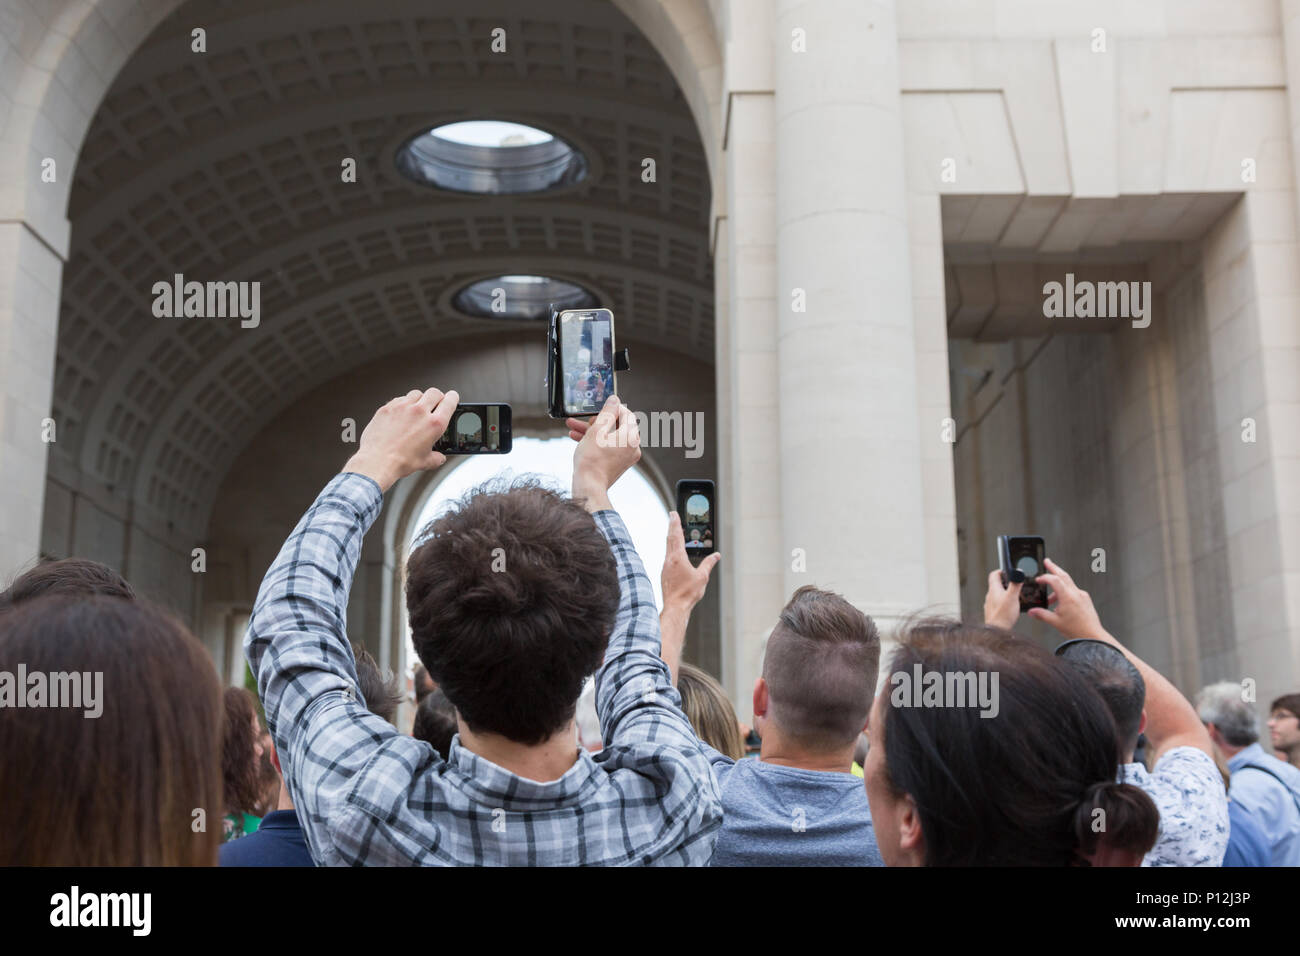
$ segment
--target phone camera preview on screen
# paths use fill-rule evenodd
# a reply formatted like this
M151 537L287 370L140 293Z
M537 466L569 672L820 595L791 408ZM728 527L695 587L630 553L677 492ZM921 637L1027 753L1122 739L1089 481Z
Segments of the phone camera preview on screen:
M713 547L710 507L708 497L695 492L686 499L684 517L686 546L704 549Z
M500 449L500 408L496 406L487 406L485 410L487 421L478 411L471 409L458 410L453 419L450 431L452 450L462 453L470 453L496 451Z
M561 355L566 411L576 414L597 413L614 390L613 349L610 319L592 313L565 314L561 320Z
M473 412L467 412L458 418L457 427L458 434L471 437L477 435L482 430L482 420L479 415Z

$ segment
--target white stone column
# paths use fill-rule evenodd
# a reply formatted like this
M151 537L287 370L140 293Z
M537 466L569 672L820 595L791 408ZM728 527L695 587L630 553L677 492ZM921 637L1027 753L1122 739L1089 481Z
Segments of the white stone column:
M764 642L785 600L781 543L780 465L777 418L775 166L772 72L772 0L730 0L725 69L726 125L725 140L726 220L720 225L719 240L726 242L726 255L717 260L729 273L724 285L728 307L717 316L727 327L718 334L728 353L726 379L718 378L718 404L727 426L718 436L722 475L730 477L718 491L724 525L720 530L725 617L730 623L723 654L723 682L742 720L751 720L753 683L760 672Z
M1274 695L1294 691L1296 668L1300 666L1300 440L1300 140L1300 0L1281 0L1279 10L1283 34L1289 120L1290 176L1276 175L1262 162L1257 181L1248 187L1244 199L1203 242L1226 526L1237 651L1243 676L1256 678L1260 711ZM1254 441L1245 441L1247 418L1255 423Z
M49 437L60 439L59 423L54 421L52 437L42 424L51 414L58 309L63 261L22 221L0 221L0 581L4 582L39 558Z
M775 44L778 267L779 443L785 593L810 582L838 591L889 629L896 617L926 605L928 595L914 326L895 4L890 0L778 0Z

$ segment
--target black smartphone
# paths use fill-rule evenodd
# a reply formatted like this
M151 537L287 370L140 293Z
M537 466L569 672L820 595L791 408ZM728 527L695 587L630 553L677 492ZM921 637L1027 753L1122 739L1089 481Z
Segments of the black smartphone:
M1037 576L1045 573L1045 545L1043 537L1027 535L1003 535L998 537L998 556L1003 585L1016 581L1021 581L1020 608L1022 612L1034 607L1048 608L1048 588L1035 580Z
M694 563L715 551L717 542L717 518L715 485L712 480L696 479L683 479L676 483L677 512L681 520L687 554Z
M596 415L610 395L617 394L613 313L608 309L597 309L560 311L555 319L555 335L556 385L559 391L559 410L563 417L572 416L579 417Z
M503 403L463 403L458 405L444 434L434 446L434 450L447 455L492 454L508 454L511 450L512 443L511 420L511 405Z

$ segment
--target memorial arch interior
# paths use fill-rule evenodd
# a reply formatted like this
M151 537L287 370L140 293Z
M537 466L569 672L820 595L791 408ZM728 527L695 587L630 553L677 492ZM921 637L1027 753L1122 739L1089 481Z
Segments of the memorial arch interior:
M469 399L511 402L522 434L560 434L542 405L544 329L524 314L491 311L494 288L526 302L530 276L611 307L633 363L619 390L633 407L704 415L702 455L647 448L646 469L662 491L684 476L718 480L722 563L688 635L687 656L719 675L743 718L770 627L794 587L811 582L840 591L889 629L918 608L977 616L998 533L1036 532L1094 595L1108 624L1189 694L1210 680L1256 678L1261 699L1292 688L1300 658L1300 264L1295 143L1300 142L1300 52L1275 0L1198 6L1194 17L1173 3L1111 5L1099 37L1094 4L965 0L554 0L264 0L0 0L0 264L0 572L11 574L40 555L99 558L194 624L227 680L241 679L239 642L260 578L289 528L350 450L347 425L416 383L456 387ZM367 541L348 613L352 636L400 668L400 550L427 485L399 487ZM258 283L257 319L159 315L157 283ZM529 143L525 168L484 167L483 145L432 143L432 129L475 120L519 124L552 137ZM1047 301L1051 284L1096 290L1092 303L1129 293L1122 315L1055 314Z
M660 54L615 6L587 0L547 5L544 18L529 3L280 3L192 0L163 20L125 64L96 111L78 159L68 210L73 240L62 283L54 399L59 438L51 448L42 537L46 555L82 554L120 567L141 588L195 620L228 679L243 679L239 642L261 575L315 489L341 464L373 408L413 386L457 387L465 400L511 401L518 434L565 434L560 423L547 421L542 397L544 323L504 315L474 316L452 299L470 282L501 275L532 274L574 282L616 313L619 341L634 357L621 389L633 406L713 413L713 280L709 246L710 179L703 147L688 105ZM394 158L405 142L442 124L484 118L540 128L579 150L587 167L579 181L532 194L477 194L432 188L404 176ZM349 627L384 663L400 667L392 622L400 595L399 546L375 530L353 593ZM177 274L186 280L260 282L260 320L157 317L151 287ZM712 434L690 461L677 448L646 450L665 483L713 473ZM717 669L717 602L698 616L692 650ZM193 54L191 30L205 29L208 55ZM505 28L503 51L491 48L496 26ZM193 549L202 548L203 572L195 573Z

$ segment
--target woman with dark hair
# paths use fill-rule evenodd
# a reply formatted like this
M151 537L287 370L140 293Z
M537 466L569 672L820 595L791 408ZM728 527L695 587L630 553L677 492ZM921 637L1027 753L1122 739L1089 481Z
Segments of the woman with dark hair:
M911 625L893 656L890 679L877 696L868 727L870 745L863 774L876 835L886 865L971 866L1137 866L1158 837L1159 814L1152 800L1138 787L1116 782L1120 746L1112 716L1101 697L1080 676L1043 648L1001 629L932 619Z
M156 866L217 864L219 836L207 817L220 806L220 691L217 675L204 648L174 617L144 601L118 597L61 595L30 598L0 614L0 670L8 676L22 663L29 685L9 688L30 695L37 674L45 686L43 706L0 707L0 817L0 866Z
M262 798L262 758L264 750L261 725L257 713L256 698L243 687L227 687L223 695L224 715L221 760L225 814L222 819L222 843L257 831L261 819L256 813Z

